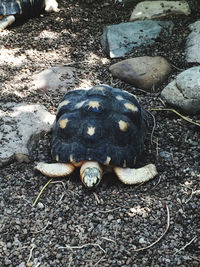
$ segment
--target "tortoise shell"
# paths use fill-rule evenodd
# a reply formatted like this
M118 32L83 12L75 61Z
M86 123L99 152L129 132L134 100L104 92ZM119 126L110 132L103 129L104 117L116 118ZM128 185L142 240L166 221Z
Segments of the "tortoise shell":
M1 0L0 3L0 15L6 16L9 15L14 15L16 14L25 16L30 17L32 17L40 13L44 6L44 0Z
M70 162L75 164L84 160L92 160L97 161L102 164L111 166L132 167L135 165L136 156L140 155L142 151L147 130L147 114L133 95L125 91L105 85L98 85L86 90L79 89L70 91L66 93L58 107L52 135L52 156L56 161L69 163Z

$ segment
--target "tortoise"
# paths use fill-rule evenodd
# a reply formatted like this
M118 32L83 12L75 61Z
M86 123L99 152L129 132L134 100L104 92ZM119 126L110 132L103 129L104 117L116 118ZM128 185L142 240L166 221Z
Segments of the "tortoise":
M16 17L21 17L28 18L33 17L39 15L43 8L44 8L46 12L50 12L52 11L56 12L59 11L58 6L58 4L56 0L0 0L0 28L1 32L3 30L15 22Z
M157 173L156 168L154 164L149 164L143 167L137 169L133 168L135 166L137 157L142 153L144 145L144 141L147 131L147 126L148 118L147 113L141 106L134 96L126 91L106 85L97 85L86 90L82 89L77 89L69 91L65 94L58 107L52 133L52 139L51 150L52 158L58 163L47 163L41 162L37 164L35 168L45 175L52 177L60 177L70 175L76 167L80 167L80 174L81 180L86 187L93 188L98 185L101 180L104 171L114 171L118 178L125 184L135 184L147 181L153 178Z

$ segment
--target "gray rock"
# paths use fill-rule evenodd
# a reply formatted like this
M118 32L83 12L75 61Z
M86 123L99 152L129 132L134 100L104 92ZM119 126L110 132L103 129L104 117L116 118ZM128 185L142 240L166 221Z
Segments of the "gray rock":
M155 40L159 35L162 31L163 27L170 32L173 27L173 23L170 21L160 21L144 20L146 21L141 21L122 23L105 27L101 39L101 43L103 48L106 52L111 58L115 58L124 57L126 53L130 51L133 47L138 47L141 45L152 45L155 41Z
M161 97L165 99L168 104L175 106L181 109L187 113L190 114L195 114L200 112L200 66L197 66L184 71L179 74L174 81L173 81L165 87L161 93Z
M142 244L146 244L147 242L142 236L139 240L139 243Z
M200 20L190 25L189 26L190 30L192 31L189 35L187 39L186 46L186 61L189 62L196 63L194 62L200 63Z
M158 56L154 57L144 56L145 57L140 57L132 58L125 60L119 62L110 66L110 70L113 76L114 76L128 83L129 83L135 87L140 88L146 90L152 90L159 86L168 76L171 70L171 66L165 58Z
M131 15L130 21L132 21L140 19L152 19L159 18L171 15L178 15L176 14L188 15L191 13L190 8L187 2L185 1L144 1L139 3L138 3L134 9Z
M63 66L59 66L57 67L52 67L45 70L34 75L33 76L33 80L31 88L40 92L48 92L49 90L53 90L53 91L57 90L61 92L62 93L66 93L70 86L74 86L75 78L75 68Z
M159 153L160 157L168 161L172 161L172 154L168 152L163 150L164 151L162 151Z
M38 137L39 134L44 131L46 132L50 131L52 125L55 118L55 116L50 114L45 108L45 107L37 104L17 103L11 102L2 106L0 110L0 147L1 145L0 154L0 167L6 164L13 159L19 160L21 163L22 161L29 162L29 149L31 149L34 144L34 138Z

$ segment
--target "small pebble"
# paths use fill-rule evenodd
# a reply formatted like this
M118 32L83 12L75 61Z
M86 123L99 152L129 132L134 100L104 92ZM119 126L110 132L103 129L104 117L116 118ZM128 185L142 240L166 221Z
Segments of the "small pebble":
M139 240L139 243L142 244L146 244L146 242L144 238L142 236Z
M38 202L37 206L39 209L43 209L44 207L43 203L42 202Z

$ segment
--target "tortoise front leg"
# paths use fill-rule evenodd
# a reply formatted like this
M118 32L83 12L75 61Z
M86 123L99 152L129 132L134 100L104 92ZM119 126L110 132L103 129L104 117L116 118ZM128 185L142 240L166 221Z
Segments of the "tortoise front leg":
M13 15L9 15L9 16L2 17L4 18L0 20L0 31L2 31L10 25L14 23L15 21L15 17Z
M49 177L55 177L53 178L67 176L71 174L74 170L75 168L72 164L68 163L51 163L39 162L35 167L35 169L39 171L43 174Z
M157 174L156 166L153 164L149 164L145 166L137 169L129 168L114 167L114 171L120 180L125 184L130 184L128 185L142 183L154 178L158 173Z

